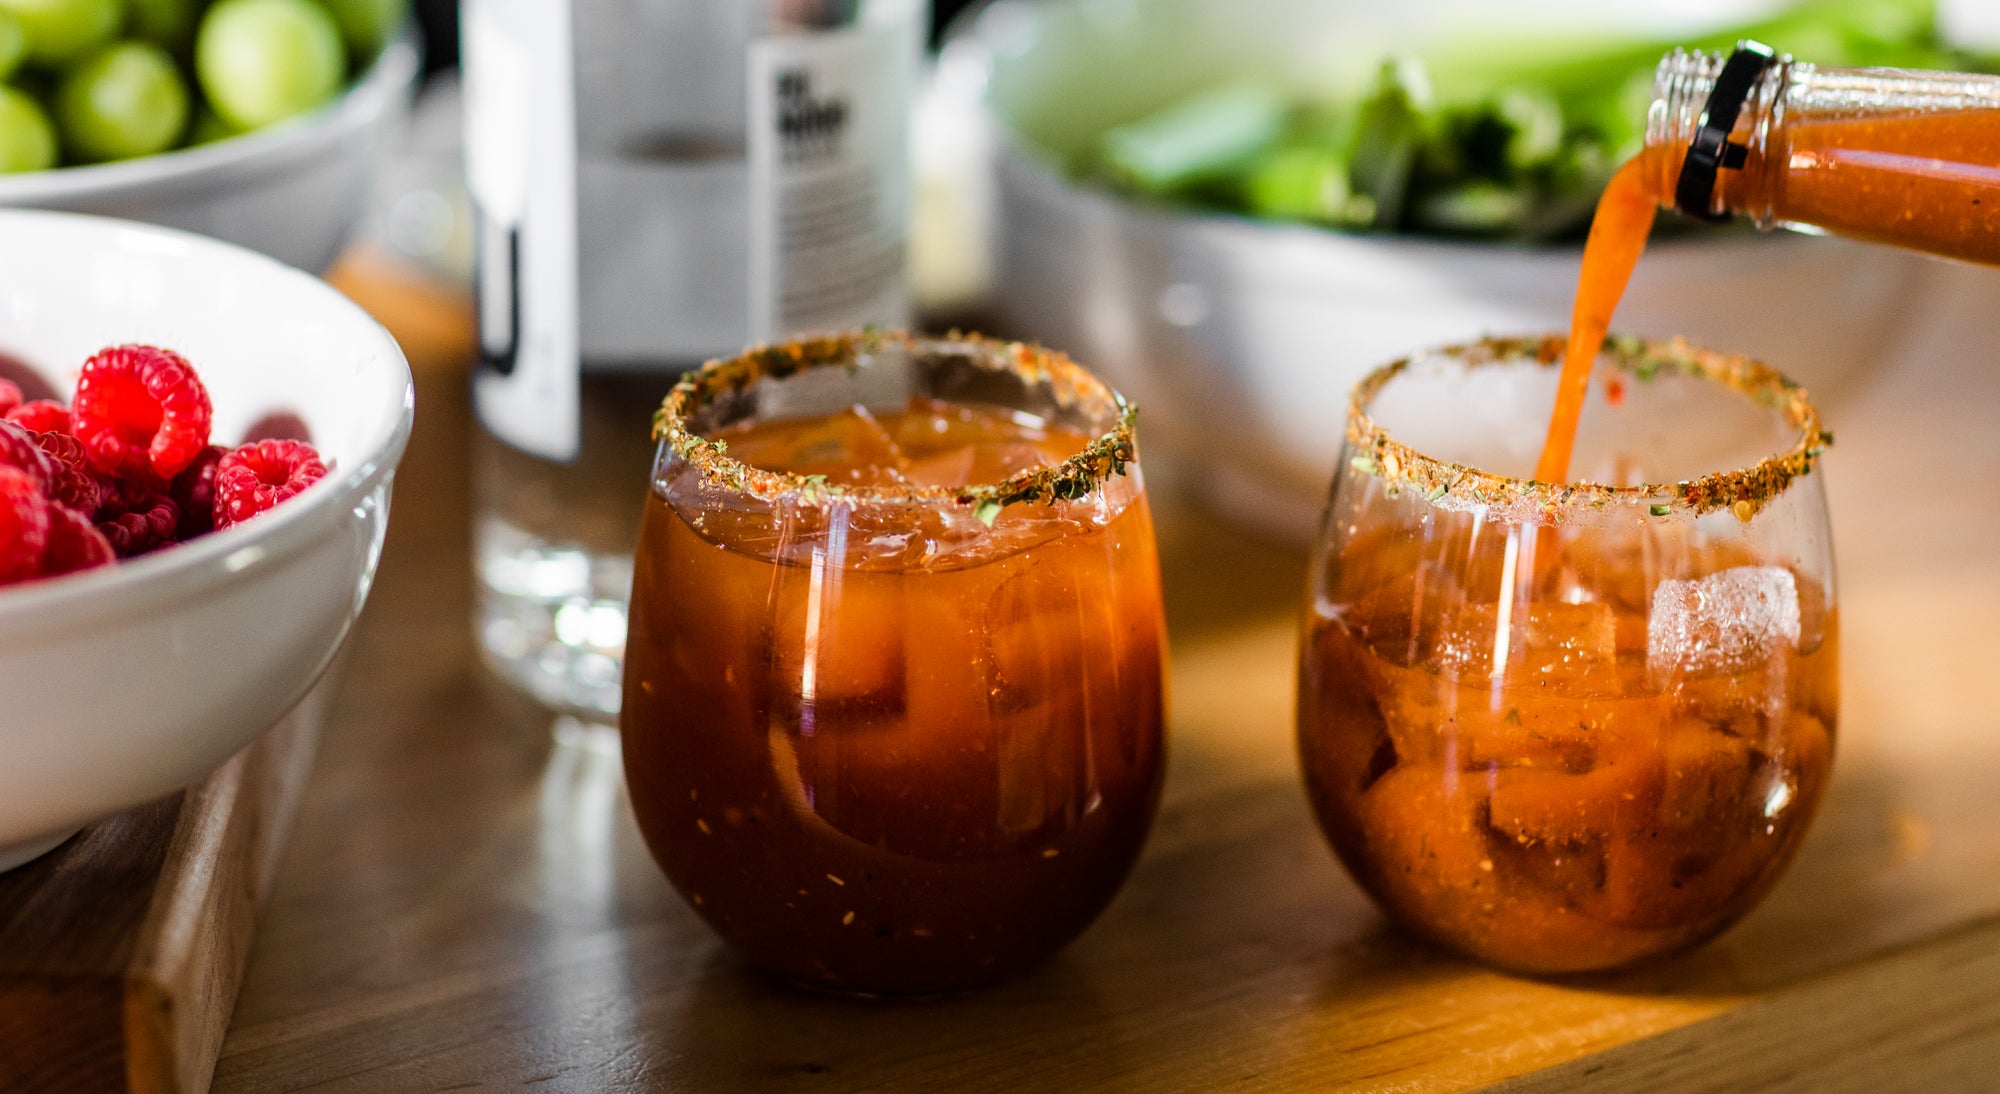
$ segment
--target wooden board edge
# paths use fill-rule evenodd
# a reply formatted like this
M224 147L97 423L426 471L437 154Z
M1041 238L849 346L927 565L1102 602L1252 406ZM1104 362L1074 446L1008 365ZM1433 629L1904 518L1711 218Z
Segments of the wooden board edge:
M2000 917L1992 917L1818 978L1694 1023L1484 1088L1496 1094L1615 1090L1635 1094L1658 1092L1965 1090L2000 1090L2000 943Z
M127 1090L147 1094L180 1094L207 1089L241 981L254 933L256 912L265 897L323 727L337 672L329 672L283 720L189 792L174 832L165 869L151 899L137 949L126 972L123 1011ZM217 874L245 879L234 884L217 884Z

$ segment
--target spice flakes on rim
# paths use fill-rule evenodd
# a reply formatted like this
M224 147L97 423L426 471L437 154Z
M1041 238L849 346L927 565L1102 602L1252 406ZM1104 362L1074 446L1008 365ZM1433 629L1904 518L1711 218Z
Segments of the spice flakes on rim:
M673 387L654 417L653 434L708 481L766 501L788 496L816 504L838 499L851 502L952 503L971 507L980 521L991 525L1005 506L1019 503L1081 500L1112 476L1124 475L1136 457L1134 437L1137 407L1062 353L1026 343L999 341L953 331L940 339L920 338L907 332L866 329L855 332L815 335L787 342L754 347L735 357L710 361ZM843 367L853 373L884 349L959 358L987 371L1010 371L1031 386L1047 385L1060 407L1080 406L1094 418L1115 410L1115 425L1063 461L1022 471L995 483L951 487L908 484L841 485L821 477L759 469L727 455L727 442L703 437L687 428L688 415L728 394L741 394L764 379L782 379L814 368Z
M1661 342L1620 335L1606 338L1603 359L1638 382L1650 381L1663 373L1684 375L1720 384L1778 412L1799 437L1788 449L1745 468L1723 471L1680 482L1618 487L1589 482L1553 483L1503 476L1428 456L1396 440L1368 415L1366 408L1387 383L1416 361L1444 356L1471 367L1530 360L1553 367L1564 349L1561 335L1487 339L1445 347L1383 365L1357 384L1351 396L1346 433L1355 469L1379 478L1392 493L1408 488L1443 508L1485 508L1495 519L1560 523L1581 512L1603 511L1612 506L1644 505L1649 516L1665 517L1680 511L1699 516L1726 507L1746 523L1795 480L1809 474L1832 440L1803 388L1761 362L1698 348L1679 337Z

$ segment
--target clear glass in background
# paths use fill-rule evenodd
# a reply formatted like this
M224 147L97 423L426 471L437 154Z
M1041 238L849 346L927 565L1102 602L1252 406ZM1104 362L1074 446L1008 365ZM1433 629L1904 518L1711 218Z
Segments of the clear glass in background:
M644 467L651 458L650 417L674 381L672 372L597 373L586 378L581 388L582 445L577 459L565 464L522 452L483 431L475 431L473 457L476 624L480 649L488 667L556 712L603 725L615 722L619 706L620 668L644 481L631 467Z
M1758 902L1794 854L1826 787L1837 716L1837 617L1829 527L1817 458L1828 440L1804 394L1758 363L1671 344L1612 338L1599 361L1569 486L1526 483L1552 401L1561 339L1492 341L1425 354L1380 370L1359 386L1311 575L1301 652L1298 738L1309 792L1320 822L1349 871L1392 917L1415 932L1494 965L1541 974L1611 968L1691 946L1723 930Z
M471 0L462 7L468 185L474 211L482 359L473 394L484 429L474 458L478 644L493 670L561 713L596 722L616 720L620 654L652 412L679 374L705 358L793 331L907 323L908 120L926 8L915 0Z
M690 906L754 963L796 981L853 993L927 993L967 987L1011 975L1063 946L1102 911L1134 862L1155 811L1163 772L1165 641L1157 554L1127 406L1108 387L1056 355L996 343L853 335L756 351L676 390L652 482L639 549L621 727L630 799L652 854ZM756 471L730 457L754 443L739 432L725 451L702 439L734 426L805 420L759 463L823 469L813 476ZM966 426L971 410L1056 436L1031 448ZM997 465L1023 469L987 487L962 477Z

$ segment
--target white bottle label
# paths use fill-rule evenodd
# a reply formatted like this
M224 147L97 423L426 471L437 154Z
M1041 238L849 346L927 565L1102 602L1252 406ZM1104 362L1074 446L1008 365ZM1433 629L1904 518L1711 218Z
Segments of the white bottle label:
M580 426L575 105L569 5L545 0L466 0L461 11L467 183L475 210L480 252L477 279L482 367L474 378L474 402L479 419L498 437L521 450L562 462L578 455Z
M801 332L841 329L872 323L905 325L911 311L906 277L909 206L909 107L920 42L916 20L903 19L827 31L766 37L751 43L747 60L749 203L749 336L754 340L770 340Z
M631 152L585 123L618 119L616 96L633 92L632 81L604 78L618 60L649 59L646 40L616 16L624 8L547 0L464 0L461 11L467 171L480 249L477 278L482 366L474 380L475 410L488 430L514 447L550 460L571 461L580 451L580 384L590 367L664 370L794 332L909 322L906 263L909 196L908 127L920 41L920 21L893 4L881 22L752 38L741 61L746 94L743 157L684 163Z

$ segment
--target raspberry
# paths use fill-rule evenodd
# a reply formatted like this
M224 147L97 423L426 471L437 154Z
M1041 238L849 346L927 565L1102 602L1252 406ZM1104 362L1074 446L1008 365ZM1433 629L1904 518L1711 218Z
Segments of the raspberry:
M186 540L213 530L215 508L214 501L216 470L221 459L229 450L216 444L203 449L189 466L174 479L170 493L179 508L178 538Z
M47 507L50 520L47 543L42 562L42 575L54 576L110 564L115 561L115 552L107 537L83 514L62 505L51 505Z
M38 493L46 493L58 472L57 460L42 450L37 440L37 435L13 423L0 421L0 464L21 470L31 478Z
M22 403L5 413L5 418L32 431L45 433L54 432L67 434L73 432L71 414L63 405L52 400L34 400Z
M30 473L14 466L0 465L0 584L16 582L39 574L50 531L50 507Z
M72 406L74 433L84 444L94 467L103 472L125 475L143 473L169 480L185 468L208 442L213 412L208 394L186 359L171 351L137 344L107 348L90 358L82 367Z
M91 477L99 490L99 504L88 514L99 520L108 519L124 512L124 496L125 480L91 472Z
M43 432L36 436L40 448L55 460L57 466L49 482L47 494L50 499L76 510L83 516L93 515L103 501L99 479L88 469L87 456L81 443L67 433Z
M285 440L267 440L239 447L220 458L214 479L215 527L219 529L235 524L285 501L325 475L327 469L315 449L301 442Z
M119 558L142 554L174 541L178 521L178 507L164 491L149 483L123 480L99 480L105 489L104 498L96 514L97 529L106 537Z
M24 395L19 385L8 379L0 378L0 415L5 415L10 413L24 402Z

